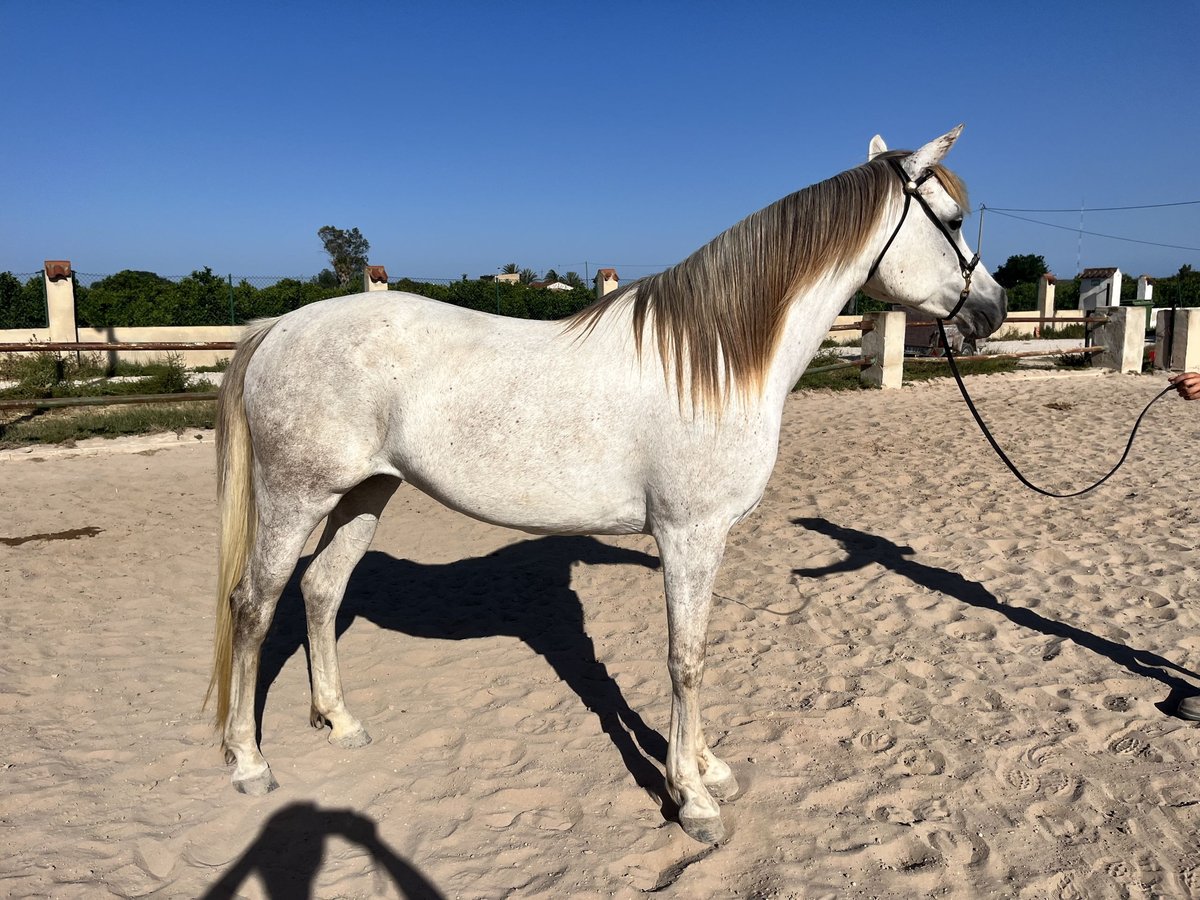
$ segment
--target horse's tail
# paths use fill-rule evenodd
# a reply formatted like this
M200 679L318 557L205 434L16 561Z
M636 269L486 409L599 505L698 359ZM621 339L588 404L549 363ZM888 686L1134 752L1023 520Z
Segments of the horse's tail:
M217 480L219 516L218 573L216 620L212 673L204 701L205 707L215 690L217 699L215 725L222 735L229 715L232 676L233 619L230 597L243 578L256 531L257 515L252 479L253 465L253 448L243 400L245 374L250 360L276 320L268 319L251 323L241 339L231 362L224 374L217 402L216 422Z

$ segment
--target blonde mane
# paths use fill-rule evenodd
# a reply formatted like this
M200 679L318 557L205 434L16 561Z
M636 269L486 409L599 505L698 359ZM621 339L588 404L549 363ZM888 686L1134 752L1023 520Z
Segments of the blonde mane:
M692 404L719 411L733 389L744 395L759 394L782 333L789 299L828 272L840 270L860 256L900 185L886 159L907 156L910 151L889 151L867 163L792 194L747 217L668 270L632 283L566 319L566 328L590 333L607 313L617 307L632 303L632 321L637 350L641 355L647 320L652 320L654 337L666 378L673 376L681 401L689 387ZM968 201L962 181L939 164L933 171L948 193L965 209Z

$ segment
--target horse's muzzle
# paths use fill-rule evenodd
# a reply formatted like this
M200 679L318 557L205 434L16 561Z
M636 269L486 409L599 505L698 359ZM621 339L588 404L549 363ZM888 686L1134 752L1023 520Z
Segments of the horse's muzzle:
M965 338L973 340L991 335L1002 325L1007 313L1007 292L1001 289L997 300L976 304L968 303L953 320Z

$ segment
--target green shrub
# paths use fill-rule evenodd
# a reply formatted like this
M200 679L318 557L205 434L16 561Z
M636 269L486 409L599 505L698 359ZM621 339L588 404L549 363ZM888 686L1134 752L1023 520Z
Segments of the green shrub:
M162 394L181 393L189 390L189 375L184 365L182 354L177 352L167 353L160 370L151 376L144 384L145 393L152 394Z

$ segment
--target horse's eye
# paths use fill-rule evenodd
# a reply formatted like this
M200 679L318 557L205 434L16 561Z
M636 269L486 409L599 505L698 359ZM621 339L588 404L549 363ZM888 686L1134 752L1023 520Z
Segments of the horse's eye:
M955 231L959 230L963 223L963 217L959 217L954 219L947 223L950 230Z

